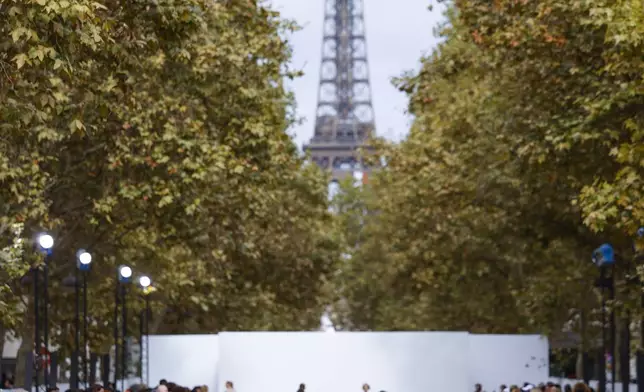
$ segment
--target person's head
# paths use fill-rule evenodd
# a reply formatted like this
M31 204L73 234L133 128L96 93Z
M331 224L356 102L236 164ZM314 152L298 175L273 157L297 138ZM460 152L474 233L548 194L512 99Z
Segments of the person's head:
M167 385L167 383L168 383L166 379L162 379L159 381L159 385Z
M306 384L302 383L299 386L298 391L302 392L305 391L306 386L304 385Z
M370 388L369 384L365 383L366 384L363 384L362 388L364 392L366 392L370 390Z
M233 389L234 387L234 385L232 381L226 381L225 385L226 389Z
M56 386L52 387L49 387L45 390L48 392L59 392L59 388Z
M533 389L538 388L533 385L529 383L525 383L523 387L520 389L524 392L532 392Z
M161 384L156 388L156 392L169 392L169 389L167 385L165 384Z
M482 391L482 387L481 384L477 383L476 385L475 383L475 390L476 392L480 392Z
M575 384L573 387L573 392L590 392L590 390L588 386L584 383L580 383L582 382Z
M202 385L201 387L201 391L204 392L208 392L208 386L206 385Z
M201 386L197 386L193 388L191 392L202 392L201 390Z

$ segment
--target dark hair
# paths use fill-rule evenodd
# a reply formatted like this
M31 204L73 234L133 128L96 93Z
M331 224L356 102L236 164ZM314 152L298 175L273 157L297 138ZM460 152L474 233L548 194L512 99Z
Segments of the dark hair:
M298 392L303 392L305 389L305 384L303 383L302 382L299 386Z
M229 386L234 387L234 385L232 381L226 381L226 385L231 385Z
M162 379L159 381L159 385L166 385L168 383L166 379Z

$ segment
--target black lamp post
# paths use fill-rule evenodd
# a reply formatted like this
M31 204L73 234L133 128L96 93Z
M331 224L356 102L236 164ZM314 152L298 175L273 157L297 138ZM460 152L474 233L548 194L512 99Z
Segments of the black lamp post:
M87 332L87 275L91 267L92 259L91 254L81 248L76 255L77 260L76 279L76 318L75 320L76 334L75 338L76 348L75 358L76 366L75 372L76 376L76 389L80 380L79 373L79 369L78 362L82 351L83 376L83 380L86 388L88 385L87 352L88 341ZM82 341L83 341L82 350L80 343L81 326L80 319L80 284L79 273L82 273L83 277L82 281L83 303Z
M49 329L48 308L49 304L48 289L48 270L49 262L54 244L54 238L47 233L43 233L38 236L38 245L41 251L45 254L43 270L43 308L42 312L43 320L43 329L42 333L44 349L41 347L40 332L40 325L39 288L38 281L39 277L38 268L34 269L34 293L35 327L35 362L44 366L44 382L47 387L50 387L49 378ZM37 391L39 387L38 373L36 370L35 386Z
M115 368L114 383L116 387L119 376L122 380L121 390L125 391L126 366L127 354L126 346L127 330L127 318L126 285L131 282L133 271L129 266L123 265L118 267L117 274L117 282L115 290L115 309L114 316L115 326L114 330L115 350ZM121 335L121 350L119 353L119 325L118 321L119 315L119 303L121 306L121 320L122 324ZM119 368L119 358L122 361ZM118 357L120 352L121 358ZM119 370L121 370L120 375Z
M149 338L149 320L150 310L149 297L151 285L151 279L147 276L141 276L139 279L139 284L142 289L145 305L140 318L140 330L139 349L140 353L139 358L139 364L142 384L149 385L149 377L148 372L149 368L148 364ZM145 369L143 359L144 355L144 349L146 354Z
M605 289L609 289L610 299L614 299L613 272L613 267L615 263L615 257L613 247L609 244L603 244L593 252L592 257L593 263L600 268L600 277L597 285L601 290L601 308L602 330L602 345L599 360L598 392L606 392L606 364L607 338L606 322L607 316L606 308ZM611 382L612 386L611 391L614 392L615 375L614 356L614 325L613 312L611 312L610 327L613 338L611 338L611 347L610 352L612 360L612 378Z
M639 392L644 392L644 315L640 320L640 346L637 352L636 359L636 368L637 390ZM635 258L636 260L640 257L644 255L644 252L638 248L635 240L634 245ZM640 227L637 232L637 237L641 240L644 236L644 227ZM642 291L641 298L641 305L644 310L644 291ZM640 287L640 291L644 289L644 287ZM640 283L644 286L643 282Z

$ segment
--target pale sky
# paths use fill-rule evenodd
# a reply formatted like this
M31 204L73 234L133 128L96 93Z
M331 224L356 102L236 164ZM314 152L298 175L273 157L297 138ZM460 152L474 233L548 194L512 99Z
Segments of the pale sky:
M407 97L391 85L391 78L400 75L407 70L418 69L420 57L431 52L438 42L433 33L434 28L444 20L441 7L436 6L435 0L363 0L367 38L368 58L377 134L393 140L399 140L407 134L411 119L406 115ZM304 71L305 76L291 83L290 87L296 94L298 115L304 118L304 122L290 131L299 147L308 142L313 132L317 99L322 39L322 29L324 0L270 0L274 9L280 11L284 17L296 20L304 28L290 38L294 51L293 66ZM427 8L431 4L435 5L432 11Z

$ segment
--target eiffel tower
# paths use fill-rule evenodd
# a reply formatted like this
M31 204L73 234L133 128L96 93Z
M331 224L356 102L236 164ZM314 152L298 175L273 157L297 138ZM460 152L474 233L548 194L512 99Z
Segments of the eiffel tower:
M309 152L312 160L323 169L330 170L335 181L340 179L357 171L364 172L368 170L356 152L372 135L375 129L368 68L364 17L362 0L325 0L325 7L321 65L317 109L314 134L308 145L304 145L304 150Z

